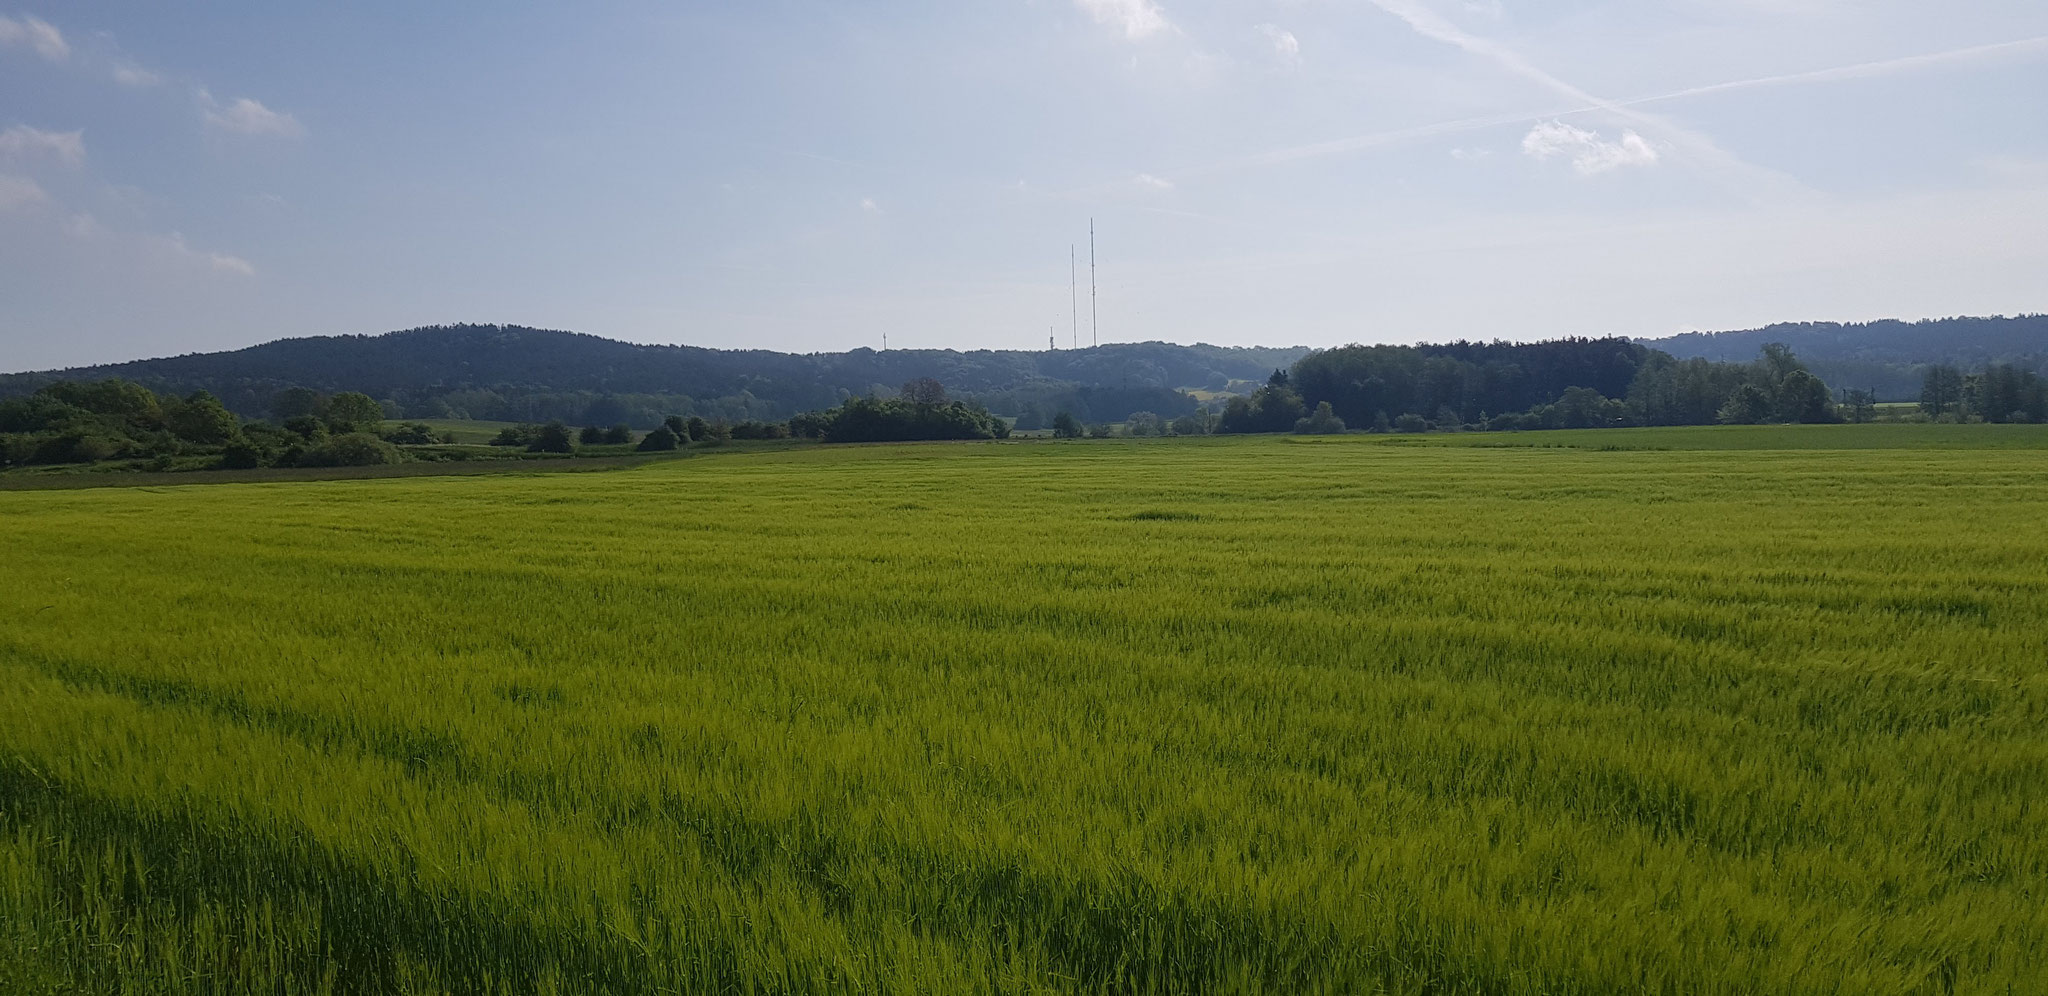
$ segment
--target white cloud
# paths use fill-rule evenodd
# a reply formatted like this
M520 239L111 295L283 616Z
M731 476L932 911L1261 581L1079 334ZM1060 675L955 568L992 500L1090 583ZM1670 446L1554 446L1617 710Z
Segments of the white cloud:
M1474 148L1460 147L1451 149L1450 154L1453 159L1463 162L1476 162L1492 156L1493 150L1485 148Z
M48 156L68 165L76 166L83 162L85 155L81 131L61 132L46 131L23 125L16 125L0 133L0 158L15 159Z
M1150 190L1163 191L1172 190L1175 184L1170 180L1147 173L1139 173L1134 178L1134 182L1140 186Z
M1089 14L1097 23L1118 28L1131 40L1138 40L1174 28L1162 8L1149 0L1074 0L1076 6Z
M1270 23L1264 23L1256 26L1255 30L1265 37L1272 47L1277 58L1282 62L1290 65L1300 62L1300 47L1299 40L1292 32Z
M112 72L113 79L124 85L139 87L151 87L162 83L162 76L138 65L124 62L116 65Z
M57 28L33 16L24 16L20 21L0 14L0 45L27 45L48 61L64 61L70 54L70 47Z
M183 246L180 240L178 247L189 253L202 257L212 269L218 272L253 277L256 271L252 263L242 258L224 253L214 252L199 253Z
M883 209L878 204L872 197L864 197L860 202L860 208L866 213L879 215L883 213Z
M197 264L212 272L247 277L255 276L255 267L248 260L230 254L191 247L180 233L162 234L120 231L106 227L92 213L78 212L68 217L63 224L63 233L81 242L93 244L117 253L137 254L139 258L171 262L184 266Z
M1684 160L1752 196L1768 192L1784 194L1804 192L1797 182L1782 174L1750 164L1723 149L1709 137L1652 114L1630 108L1629 102L1610 100L1592 94L1541 69L1507 46L1462 30L1416 0L1369 0L1373 5L1402 20L1421 36L1461 49L1471 55L1491 61L1502 70L1524 78L1569 99L1596 108L1648 130L1682 153ZM1649 150L1648 143L1636 139L1642 150Z
M48 199L42 188L33 181L25 177L0 174L0 211L12 210L43 202Z
M209 92L202 89L198 94L205 107L205 121L209 126L240 134L296 137L303 134L304 129L293 115L271 110L258 101L247 97L239 98L224 106L215 101Z
M1561 157L1569 157L1575 169L1583 175L1592 175L1630 166L1649 166L1660 160L1657 150L1633 131L1624 131L1618 143L1603 139L1598 133L1553 120L1537 124L1522 141L1522 152L1540 161Z

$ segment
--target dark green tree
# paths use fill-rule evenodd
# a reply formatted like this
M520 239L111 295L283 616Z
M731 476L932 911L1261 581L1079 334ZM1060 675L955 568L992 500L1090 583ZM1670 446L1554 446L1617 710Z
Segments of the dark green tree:
M169 412L169 427L178 438L201 444L216 444L225 442L239 435L240 421L209 392L197 391L177 404Z
M903 385L900 393L902 398L915 404L932 405L944 404L947 400L946 392L941 382L934 378L926 376L912 379Z
M1053 434L1055 438L1069 439L1080 438L1084 431L1082 424L1070 412L1060 411L1054 417L1052 423Z
M528 450L534 452L573 453L575 449L575 441L568 427L560 421L553 421L539 428L527 445Z
M1756 384L1744 384L1736 388L1719 410L1717 420L1723 424L1740 424L1747 425L1760 424L1769 420L1775 407L1770 394Z
M360 392L347 391L336 394L328 400L326 421L331 431L337 434L378 432L383 418L383 409L375 400Z
M270 403L270 414L280 422L300 417L321 415L324 405L319 393L307 387L291 387L276 393Z
M1928 368L1924 374L1919 403L1924 413L1933 418L1960 415L1963 390L1963 376L1957 368L1946 365L1936 365Z
M666 424L651 431L641 439L636 449L643 452L670 451L678 449L680 444L680 437Z
M1342 419L1335 415L1331 405L1328 401L1319 402L1312 414L1298 421L1294 431L1298 434L1335 434L1344 432L1346 427Z
M1818 423L1834 421L1834 413L1827 386L1816 376L1802 368L1790 371L1778 385L1776 415L1780 421L1795 423Z

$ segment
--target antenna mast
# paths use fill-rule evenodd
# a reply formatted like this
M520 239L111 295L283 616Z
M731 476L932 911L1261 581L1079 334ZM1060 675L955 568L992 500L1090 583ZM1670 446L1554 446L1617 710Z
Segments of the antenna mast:
M1078 349L1078 307L1077 258L1075 245L1070 244L1070 307L1071 331L1074 348Z
M1090 222L1091 270L1091 346L1099 346L1099 332L1097 326L1097 317L1096 302L1097 298L1094 226L1092 216Z

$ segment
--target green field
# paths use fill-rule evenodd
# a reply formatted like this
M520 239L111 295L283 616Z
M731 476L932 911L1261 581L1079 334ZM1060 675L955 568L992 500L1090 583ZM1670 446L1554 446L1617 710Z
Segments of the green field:
M1238 438L811 447L722 452L608 472L0 493L0 992L1013 992L2042 994L2048 981L2048 427L1860 426L1412 437Z
M510 422L463 419L400 419L392 423L417 423L424 424L437 433L446 433L452 436L452 442L466 444L489 444L503 429L516 427L518 423Z

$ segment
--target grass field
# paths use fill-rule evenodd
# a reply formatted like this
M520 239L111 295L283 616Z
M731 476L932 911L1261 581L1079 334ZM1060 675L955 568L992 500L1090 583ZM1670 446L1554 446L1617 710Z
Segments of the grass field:
M815 447L726 452L602 473L0 493L0 992L494 992L2044 993L2048 978L2048 427L1863 426L1425 437L1249 438Z
M497 421L462 419L393 419L389 424L408 423L420 423L426 425L436 432L450 434L454 443L475 444L487 444L504 429L515 427L520 423Z

